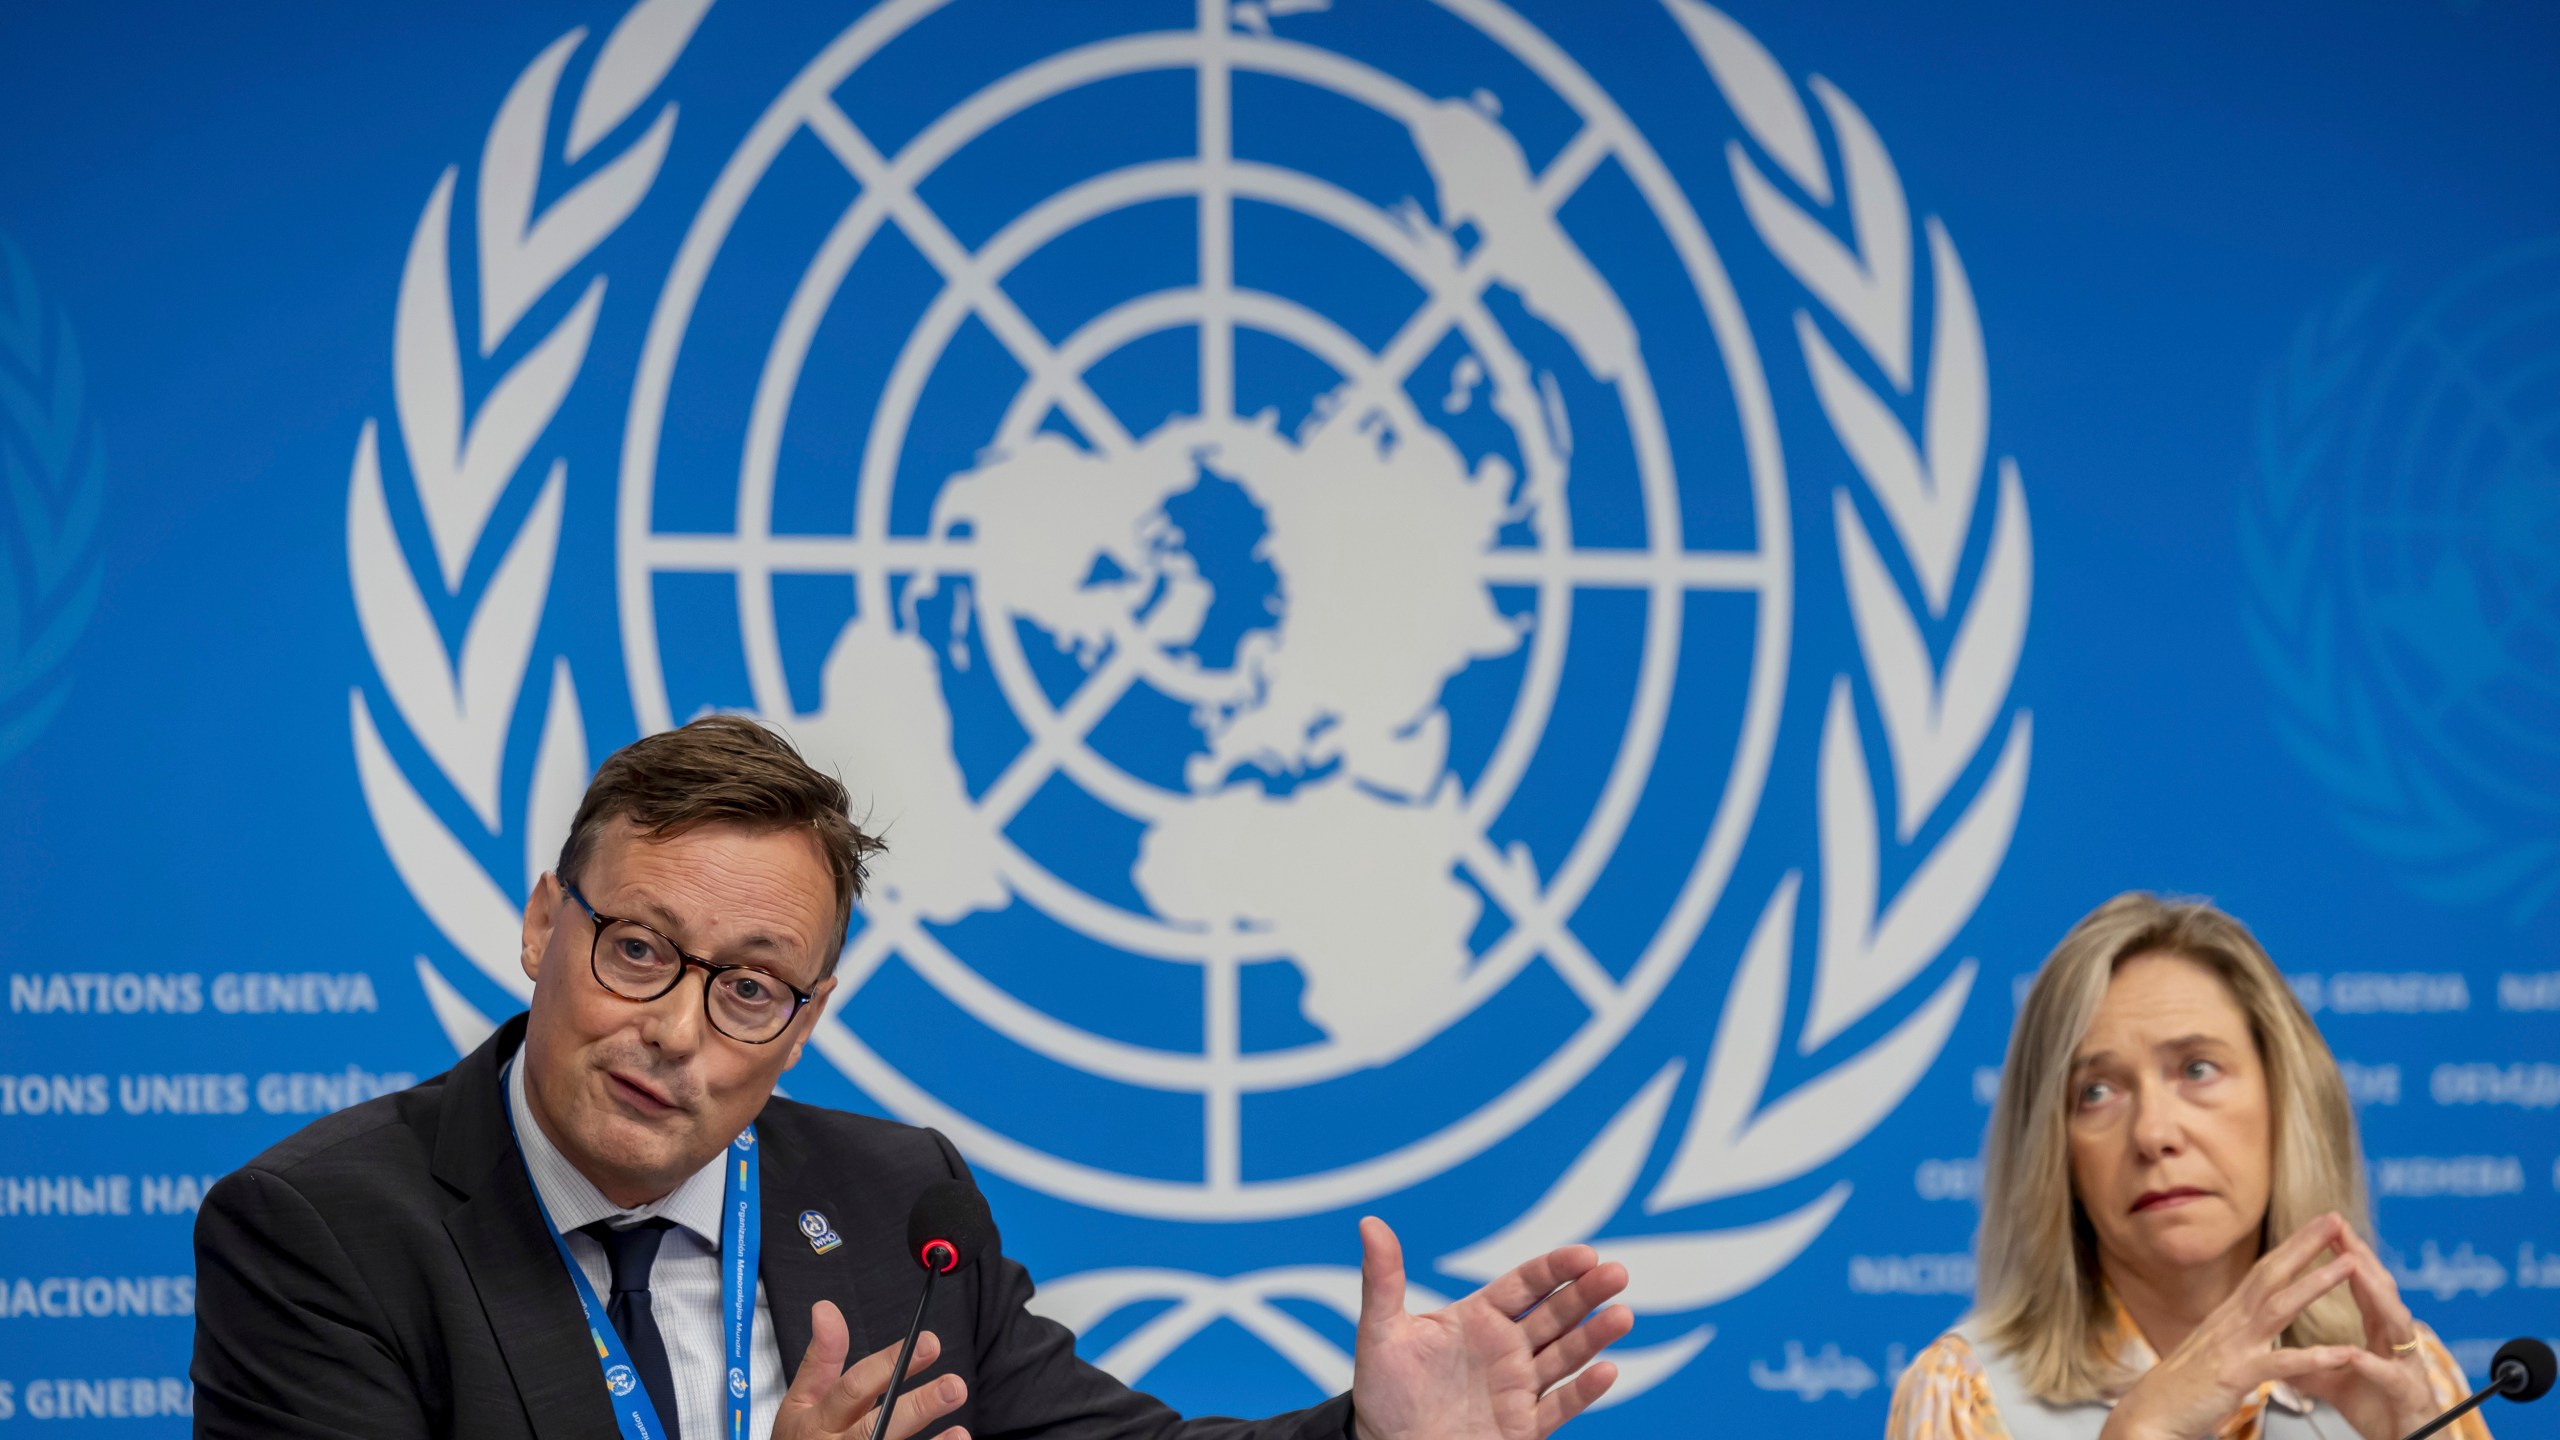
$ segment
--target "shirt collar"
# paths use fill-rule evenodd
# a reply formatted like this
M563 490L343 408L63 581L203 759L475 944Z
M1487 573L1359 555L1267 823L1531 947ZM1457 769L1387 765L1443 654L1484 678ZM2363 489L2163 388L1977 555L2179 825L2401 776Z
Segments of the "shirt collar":
M2117 1353L2119 1363L2129 1380L2145 1374L2158 1363L2159 1357L2121 1303L2110 1293L2113 1326L2120 1341ZM2280 1380L2263 1383L2240 1408L2240 1413L2247 1413L2268 1402L2294 1414L2307 1414L2312 1408L2312 1402L2288 1383Z
M564 1236L598 1220L611 1221L617 1229L645 1219L666 1218L694 1234L715 1253L719 1248L725 1184L724 1151L661 1199L639 1207L616 1206L556 1147L531 1114L522 1064L509 1062L506 1084L514 1131L540 1199L556 1228Z

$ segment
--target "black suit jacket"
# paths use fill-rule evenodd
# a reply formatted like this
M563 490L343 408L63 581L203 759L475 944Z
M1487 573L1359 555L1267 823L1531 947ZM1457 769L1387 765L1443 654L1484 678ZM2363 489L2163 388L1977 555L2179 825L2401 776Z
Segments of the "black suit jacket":
M197 1221L196 1435L207 1436L609 1440L618 1434L573 1286L551 1241L505 1115L501 1067L525 1035L520 1015L442 1077L319 1120L269 1150L210 1190ZM774 1098L759 1116L763 1226L761 1273L787 1377L807 1346L812 1302L830 1298L847 1316L855 1357L897 1342L912 1311L921 1273L904 1252L905 1214L925 1186L968 1170L939 1133ZM937 1289L926 1324L942 1338L940 1369L965 1378L971 1398L947 1420L986 1440L1037 1436L1060 1440L1341 1440L1349 1431L1348 1397L1266 1421L1186 1420L1077 1358L1070 1331L1025 1309L1034 1287L1022 1266L1000 1257ZM796 1216L813 1207L832 1218L845 1243L818 1256L797 1229Z

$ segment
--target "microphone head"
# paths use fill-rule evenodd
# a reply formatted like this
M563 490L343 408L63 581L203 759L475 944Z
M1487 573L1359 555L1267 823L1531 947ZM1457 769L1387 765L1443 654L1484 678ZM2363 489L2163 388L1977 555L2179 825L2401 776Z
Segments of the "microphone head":
M981 1252L993 1253L999 1246L997 1230L983 1197L973 1186L957 1179L940 1181L924 1189L911 1210L907 1228L908 1253L922 1266L939 1274L950 1274L981 1259Z
M2507 1398L2520 1403L2537 1399L2552 1389L2560 1369L2550 1345L2537 1338L2519 1336L2502 1346L2493 1359L2491 1374Z

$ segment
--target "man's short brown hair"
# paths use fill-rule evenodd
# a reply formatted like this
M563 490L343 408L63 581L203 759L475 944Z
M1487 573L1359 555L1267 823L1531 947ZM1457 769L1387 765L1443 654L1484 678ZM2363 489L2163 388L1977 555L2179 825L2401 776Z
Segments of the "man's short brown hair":
M606 758L590 782L562 850L555 873L572 884L594 852L601 831L616 818L627 818L650 839L666 839L704 825L733 825L760 832L807 828L822 850L834 883L835 941L840 942L864 885L867 860L885 846L852 822L844 784L810 766L787 739L749 718L711 714L681 727L637 740ZM830 942L821 974L833 972L839 944Z

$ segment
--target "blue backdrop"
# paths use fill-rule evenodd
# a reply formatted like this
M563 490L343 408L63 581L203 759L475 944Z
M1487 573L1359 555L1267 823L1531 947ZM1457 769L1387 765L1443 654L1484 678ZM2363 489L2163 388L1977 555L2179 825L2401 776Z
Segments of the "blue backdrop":
M944 1127L979 1167L1009 1241L1094 1358L1193 1411L1305 1403L1346 1378L1355 1217L1394 1221L1421 1287L1452 1295L1540 1245L1591 1238L1637 1271L1625 1381L1586 1435L1879 1425L1896 1370L1967 1304L1981 1129L2024 978L2075 916L2132 886L2208 894L2256 926L2331 1039L2357 1098L2382 1237L2406 1293L2474 1370L2560 1288L2560 608L2560 22L2512 0L2241 9L1329 0L638 5L12 8L0 26L0 1137L0 1425L56 1418L179 1434L191 1333L190 1221L203 1186L312 1117L436 1072L519 1003L512 919L596 756L710 708L762 714L845 775L893 845L793 1094Z

